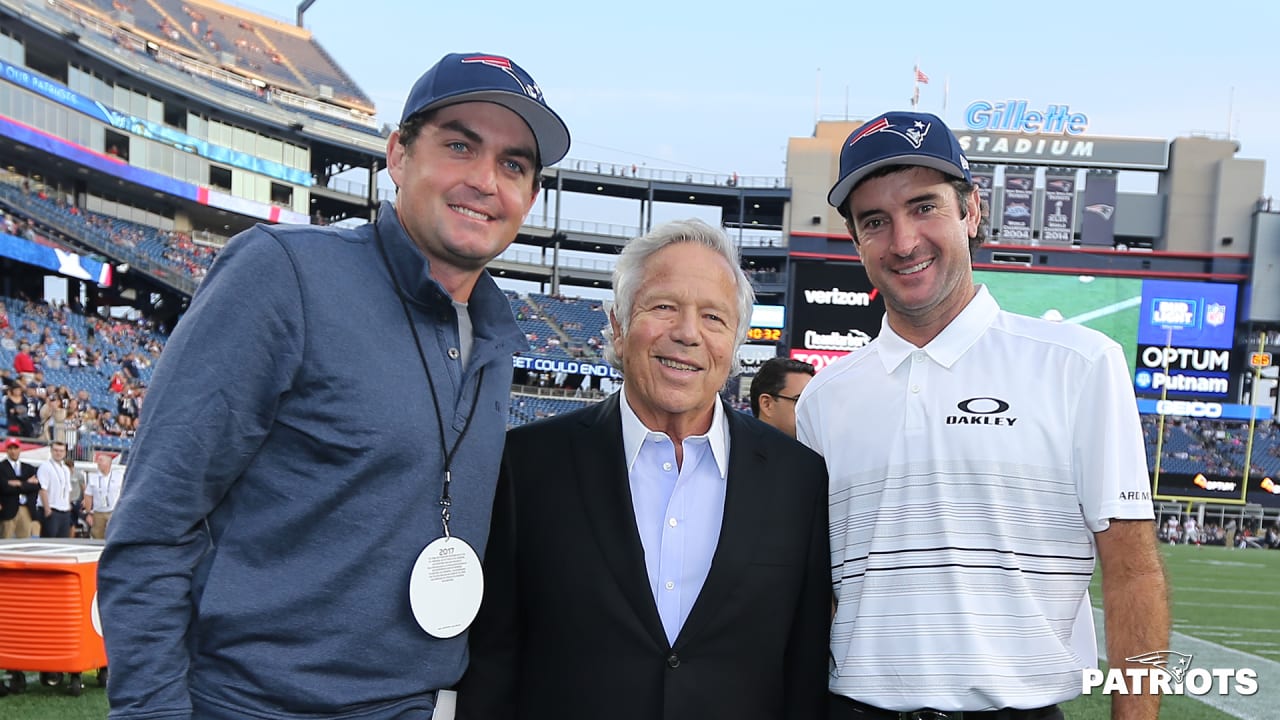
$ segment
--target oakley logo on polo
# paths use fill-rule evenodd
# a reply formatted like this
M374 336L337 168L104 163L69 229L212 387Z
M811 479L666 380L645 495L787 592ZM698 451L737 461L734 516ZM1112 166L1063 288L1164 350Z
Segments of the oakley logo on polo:
M945 425L976 425L1013 426L1019 418L1004 415L1010 408L1010 403L993 397L977 397L964 400L958 403L957 407L963 414L946 416Z

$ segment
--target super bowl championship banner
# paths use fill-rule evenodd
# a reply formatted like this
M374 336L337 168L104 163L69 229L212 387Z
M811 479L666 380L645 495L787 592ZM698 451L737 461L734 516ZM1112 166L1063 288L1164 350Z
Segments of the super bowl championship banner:
M1030 242L1032 237L1032 210L1035 180L1035 170L1030 168L1006 168L1000 232L1000 241L1005 242Z
M977 187L981 201L988 207L989 213L994 211L993 199L994 175L995 169L993 165L973 164L971 168L971 174L974 185ZM991 218L989 214L982 222L982 230L985 237L991 238Z
M1086 177L1086 184L1083 197L1081 244L1110 247L1114 245L1115 225L1114 214L1116 209L1117 193L1117 181L1116 174L1112 172L1089 172Z
M1075 220L1074 208L1076 184L1076 170L1051 168L1046 171L1046 177L1042 215L1041 242L1047 244L1071 244L1074 238Z

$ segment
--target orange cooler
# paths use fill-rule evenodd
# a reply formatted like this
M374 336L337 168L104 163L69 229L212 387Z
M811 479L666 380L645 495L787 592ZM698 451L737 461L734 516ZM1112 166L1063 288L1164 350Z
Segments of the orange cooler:
M79 673L106 667L107 661L97 609L96 576L102 541L33 538L28 540L0 540L0 669L28 671Z

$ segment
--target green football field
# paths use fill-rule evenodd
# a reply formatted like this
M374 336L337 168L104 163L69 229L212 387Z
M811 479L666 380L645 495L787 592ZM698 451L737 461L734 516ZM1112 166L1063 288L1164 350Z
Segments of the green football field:
M1135 367L1136 343L1141 307L1142 283L1141 279L1015 272L979 271L974 272L975 281L985 285L1004 310L1040 318L1048 311L1056 310L1065 321L1081 324L1104 333L1122 346L1131 373Z
M1162 706L1160 720L1270 720L1280 717L1280 551L1165 545L1162 549L1171 583L1174 618L1174 636L1168 649L1194 655L1192 667L1251 667L1259 671L1257 694L1247 698L1233 695L1209 697L1209 703L1190 697L1167 697ZM67 697L62 688L40 687L36 673L28 674L30 689L26 695L0 698L0 718L18 720L103 720L107 715L105 692L95 684L92 674L85 677L84 695L78 698ZM1084 696L1066 705L1067 720L1108 720L1109 700L1103 695ZM1101 603L1100 587L1096 575L1091 595L1097 607Z

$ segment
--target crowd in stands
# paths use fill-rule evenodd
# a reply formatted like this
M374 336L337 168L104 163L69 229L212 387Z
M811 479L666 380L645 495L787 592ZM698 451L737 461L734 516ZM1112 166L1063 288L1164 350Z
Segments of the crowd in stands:
M64 0L51 4L63 14L105 33L104 21L111 27L110 36L116 46L174 64L175 57L233 74L228 77L247 76L261 83L256 99L271 102L269 87L311 99L337 100L345 104L344 110L353 107L372 118L374 103L309 33L268 20L258 21L254 15L216 6L176 0ZM380 134L372 125L353 123L347 126L359 131ZM167 51L161 54L147 44L153 38ZM206 71L192 74L217 81L219 75ZM331 95L321 92L321 86L331 89Z
M90 459L95 450L123 451L134 434L153 366L163 347L164 337L141 323L82 314L72 307L17 298L4 298L0 310L0 381L4 383L6 434L45 443L59 441L67 443L74 459Z
M0 209L13 216L13 223L29 229L33 233L43 230L49 235L57 225L68 228L81 237L91 237L119 251L119 258L147 267L158 266L198 282L208 270L216 255L216 247L195 243L190 233L161 229L82 209L60 191L18 176L3 172L0 176Z
M1255 422L1252 449L1248 447L1249 426L1248 422L1233 422L1169 416L1165 418L1160 463L1162 472L1185 474L1200 473L1230 477L1242 477L1248 454L1251 477L1271 477L1280 480L1280 425L1273 421ZM1156 459L1158 416L1143 416L1143 428L1147 443L1149 467L1155 468Z

